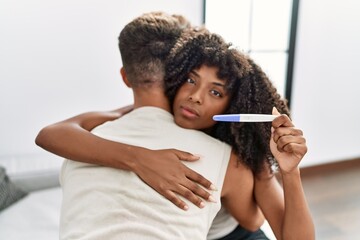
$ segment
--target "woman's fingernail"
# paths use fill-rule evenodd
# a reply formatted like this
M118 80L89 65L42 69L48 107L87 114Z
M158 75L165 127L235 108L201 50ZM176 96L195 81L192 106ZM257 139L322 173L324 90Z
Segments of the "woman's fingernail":
M217 202L215 198L211 195L210 195L208 199L208 201L215 203Z
M210 190L217 191L218 190L214 184L211 184L210 186Z
M276 107L273 107L272 112L273 115L281 115L279 111L278 111Z

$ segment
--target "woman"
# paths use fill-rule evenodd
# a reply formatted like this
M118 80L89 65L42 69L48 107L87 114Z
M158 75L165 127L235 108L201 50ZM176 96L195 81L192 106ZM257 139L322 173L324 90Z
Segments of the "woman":
M200 31L194 35L184 36L175 46L170 56L165 83L168 95L173 104L174 114L176 123L183 127L202 130L230 144L237 155L238 162L247 165L256 175L254 191L256 200L278 239L288 239L295 235L308 239L313 238L313 225L301 186L298 165L306 151L305 141L300 130L296 129L286 115L281 115L272 122L273 131L269 124L263 123L230 123L216 123L212 121L212 115L223 113L270 113L274 105L282 112L288 113L284 102L280 98L265 75L257 65L244 55L224 44L222 39L214 34ZM283 179L285 192L283 195L271 169L276 164L273 155L277 159ZM102 119L95 117L86 128L90 130L95 126L94 122L101 123ZM239 207L227 200L223 204L230 209ZM231 184L238 184L234 182L225 186L223 191L231 191ZM81 150L76 150L76 158L81 157ZM220 106L214 113L214 105ZM82 146L87 145L84 137ZM193 197L193 202L200 203ZM47 141L43 139L36 142ZM268 199L273 199L270 204ZM73 122L69 120L65 124ZM175 150L169 150L172 154Z
M215 53L210 57L206 54L210 44L203 44L204 39L200 37L197 39L185 40L179 45L183 47L182 52L175 48L170 55L166 80L174 79L178 81L165 81L168 97L173 102L175 121L180 125L189 128L202 129L217 138L230 144L238 156L238 160L251 168L255 175L255 194L256 200L278 239L291 239L299 226L306 226L300 232L305 235L299 239L310 239L314 237L313 225L302 189L298 165L307 150L301 130L295 128L288 116L284 114L273 121L272 126L267 123L217 123L213 125L208 117L208 125L204 124L206 120L200 121L186 116L182 109L186 101L196 108L212 108L212 104L205 106L206 90L202 89L201 80L196 73L193 80L191 72L205 66L214 66L220 70L214 71L213 76L228 80L224 86L225 90L231 97L229 106L224 113L232 114L241 113L268 113L279 114L274 106L282 112L288 114L288 110L284 101L282 101L269 80L260 68L253 61L234 49L228 50L228 57L219 62ZM279 166L285 192L284 197L279 194L280 190L273 173L273 168ZM223 92L215 92L222 98ZM294 219L300 220L297 224L293 224ZM208 40L216 45L217 40ZM190 78L186 75L190 71Z

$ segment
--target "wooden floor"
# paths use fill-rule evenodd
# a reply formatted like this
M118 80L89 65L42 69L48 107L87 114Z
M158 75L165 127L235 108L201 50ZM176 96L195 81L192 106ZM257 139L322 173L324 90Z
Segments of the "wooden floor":
M341 162L323 166L318 166L302 169L302 176L305 193L312 213L316 229L316 239L321 240L348 240L360 239L360 159L349 161Z

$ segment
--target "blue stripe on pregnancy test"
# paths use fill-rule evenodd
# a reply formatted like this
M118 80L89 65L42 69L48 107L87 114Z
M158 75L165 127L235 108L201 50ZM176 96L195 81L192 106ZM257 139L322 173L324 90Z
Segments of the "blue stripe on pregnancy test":
M233 122L271 122L279 115L260 114L226 114L222 115L214 115L213 118L214 121Z

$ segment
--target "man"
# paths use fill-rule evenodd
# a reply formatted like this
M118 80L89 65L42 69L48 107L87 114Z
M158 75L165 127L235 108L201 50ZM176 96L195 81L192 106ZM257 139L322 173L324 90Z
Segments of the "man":
M186 239L200 239L205 237L209 226L219 207L207 207L203 209L190 208L186 213L176 208L145 185L132 173L85 164L68 161L64 163L61 179L64 190L64 196L61 225L61 238L78 237L82 236L88 239L99 237L109 239L113 237L120 238L137 238L172 239L177 236ZM164 74L163 62L172 46L180 34L179 21L175 18L158 13L141 16L128 24L120 34L120 49L124 66L121 73L126 84L134 90L134 111L115 124L109 123L96 129L93 133L111 140L124 142L158 149L175 146L194 151L199 151L205 147L208 153L204 159L217 165L220 171L210 177L213 183L221 186L230 154L230 148L204 134L189 130L181 130L173 123L166 122L172 119L169 115L170 107L163 90L162 85ZM143 140L144 134L140 140L133 136L141 126L148 126L140 117L146 117L152 121L152 128L158 122L161 127L168 126L167 131L159 135L159 131L150 131L144 135L157 137L157 141L147 142ZM119 198L115 198L110 193L114 190L119 192L119 185L127 186L120 190ZM165 220L169 223L166 227L159 229L161 222ZM214 192L215 198L209 200L220 202L219 194ZM200 164L197 170L201 171L207 167ZM207 144L211 144L213 151L209 153ZM156 113L161 119L154 119L152 115ZM188 141L189 138L193 140L198 139L195 144ZM158 108L142 108L145 106L150 106ZM168 135L174 132L178 137ZM160 136L167 140L159 141ZM167 118L165 123L161 117ZM155 206L150 203L159 202ZM198 204L203 207L201 200ZM138 190L130 189L132 186ZM142 224L145 218L146 224ZM88 179L90 173L92 177ZM131 214L135 212L140 214Z

